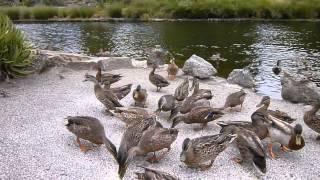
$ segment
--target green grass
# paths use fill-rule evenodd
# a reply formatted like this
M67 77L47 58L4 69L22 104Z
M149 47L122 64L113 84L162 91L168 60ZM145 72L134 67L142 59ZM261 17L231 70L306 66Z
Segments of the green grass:
M33 16L33 17L38 20L46 20L56 17L58 17L58 8L52 7L35 7L31 9Z

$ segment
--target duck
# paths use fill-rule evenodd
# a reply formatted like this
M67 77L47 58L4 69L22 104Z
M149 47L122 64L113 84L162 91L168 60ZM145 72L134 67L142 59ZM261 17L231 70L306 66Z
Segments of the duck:
M207 89L200 89L199 86L199 81L198 79L194 77L192 82L192 86L191 86L190 90L193 90L193 92L192 96L197 96L202 98L200 99L208 99L206 100L212 99L213 96L211 90Z
M180 179L169 174L158 170L143 166L137 166L144 169L144 172L135 172L136 175L138 180L178 180Z
M106 90L110 90L117 96L119 100L123 99L125 97L131 92L132 84L128 84L118 87L110 88L110 84L111 85L109 81L105 81L104 84L104 89Z
M108 81L108 83L109 81L111 85L112 84L120 80L123 77L119 74L103 73L102 72L102 68L100 67L97 68L96 78L99 83L104 84L104 82Z
M223 116L225 114L219 109L210 107L202 106L203 107L199 106L201 107L196 107L192 109L189 113L175 116L172 120L172 123L171 128L173 128L178 124L181 122L183 122L187 124L199 123L202 124L202 128L206 127L207 123L217 119Z
M120 108L116 108L113 113L115 117L121 118L119 119L127 125L127 126L141 121L148 118L151 118L152 115L149 114L148 111L142 108L136 107L118 107Z
M170 111L170 115L169 119L170 119L178 113L176 110L176 106L175 97L172 95L164 95L160 97L158 101L158 108L155 113L156 113L158 116L161 111L166 112Z
M278 110L272 110L268 109L270 104L271 100L269 96L263 96L261 102L256 106L258 107L262 107L261 110L266 112L269 115L276 118L291 124L292 123L295 121L297 120L291 117L286 113L282 111Z
M317 140L320 140L320 116L316 115L317 112L320 108L320 102L316 102L318 103L313 103L313 106L311 110L305 112L303 119L306 125L314 131L318 133L319 134L317 138Z
M187 76L182 83L176 88L174 95L177 101L182 101L188 97L189 93L189 79Z
M121 139L120 146L118 150L117 157L117 161L119 165L118 173L120 178L122 179L125 175L128 163L126 163L126 162L128 158L128 153L130 149L138 145L144 131L145 131L149 128L154 127L152 126L162 127L162 125L156 121L157 120L153 117L151 118L145 119L139 122L133 124L127 127Z
M85 80L83 81L90 81L94 83L94 90L96 98L106 107L106 111L107 113L112 115L113 114L109 111L112 110L113 110L117 107L123 107L123 106L119 101L118 97L110 90L103 89L95 77L87 74L85 76Z
M272 68L272 70L274 74L279 75L281 71L280 62L282 61L278 60L277 61L276 66Z
M80 147L81 151L86 152L91 149L80 143L80 139L88 140L92 143L99 145L104 143L107 149L116 160L117 158L117 151L115 145L106 137L104 128L100 121L97 119L93 117L87 116L69 116L64 119L66 119L66 123L65 125L68 130L72 133L76 135L77 139L78 140L76 140Z
M140 85L139 84L133 92L133 98L135 102L135 104L133 105L140 107L144 107L146 106L146 102L148 95L147 90L140 87L142 86Z
M302 134L303 129L301 125L302 124L297 124L293 127L288 123L275 118L271 118L272 122L272 123L268 128L268 133L271 140L271 143L268 144L269 153L272 159L276 159L276 155L277 154L273 153L273 143L279 143L281 146L281 150L285 152L287 152L291 150L295 150L296 151L301 149L305 146L305 142L303 137Z
M169 80L173 80L176 79L176 76L178 72L179 68L175 63L175 60L173 59L171 59L167 69L168 74L168 78Z
M158 67L155 65L153 65L153 68L149 75L149 79L151 83L157 87L157 92L159 92L160 91L162 87L166 87L170 85L170 84L165 78L158 74L155 74L155 69Z
M160 157L156 158L155 152L159 151L166 148L168 153L169 152L171 148L171 144L176 140L178 134L178 130L177 129L169 128L156 127L154 126L144 131L137 145L131 148L128 153L128 157L123 166L124 167L128 167L129 163L132 162L133 158L137 156L147 155L149 153L153 153L153 154L152 158L148 160L153 163L156 162L162 158L163 158L164 154Z
M246 162L253 163L256 168L262 173L266 173L267 170L266 165L266 153L264 149L263 145L260 139L255 132L242 127L236 126L237 125L223 124L221 123L219 124L222 128L220 132L221 133L235 134L237 135L237 139L235 140L235 144L238 149L240 153L241 157L237 157L233 159L235 162L239 163Z
M245 99L246 95L246 94L242 88L240 91L232 93L227 97L224 105L224 109L229 108L229 107L232 108L237 106L240 105L240 112L242 109L243 103Z
M186 164L188 167L193 168L199 168L202 170L207 170L213 165L214 161L218 155L222 152L237 138L237 134L214 134L216 135L203 136L196 138L192 139L186 138L183 142L182 147L182 151L180 154L180 161Z
M191 111L192 108L199 106L210 106L210 101L205 98L204 98L200 96L194 96L190 95L192 96L187 97L182 103L180 106L180 112L181 114L185 114Z

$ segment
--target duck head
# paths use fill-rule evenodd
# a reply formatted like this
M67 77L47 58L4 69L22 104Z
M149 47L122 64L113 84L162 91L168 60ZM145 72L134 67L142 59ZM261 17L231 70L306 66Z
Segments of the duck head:
M270 102L270 97L268 96L263 96L262 100L261 101L256 107L267 106L269 106Z
M293 128L294 132L293 135L292 135L288 145L291 150L298 150L303 148L305 144L304 139L302 136L302 130L303 130L301 125L300 124L296 124L298 125L295 125L294 130Z

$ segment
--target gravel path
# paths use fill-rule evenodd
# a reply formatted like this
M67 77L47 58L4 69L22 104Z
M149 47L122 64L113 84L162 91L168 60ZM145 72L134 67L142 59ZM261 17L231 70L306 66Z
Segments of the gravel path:
M64 69L61 73L66 79L61 79L57 74L62 69L55 69L45 74L30 76L24 79L16 80L14 85L0 84L0 89L5 89L10 93L10 97L0 99L0 179L119 179L117 175L117 164L110 154L106 152L104 146L97 147L85 154L81 152L75 141L75 136L66 130L64 124L64 117L71 115L88 115L100 119L106 130L107 136L118 148L125 126L117 119L104 115L104 106L97 101L93 92L93 84L89 82L82 82L85 71L75 71ZM179 160L182 141L187 137L193 138L203 135L214 134L219 131L219 127L213 123L209 123L207 128L202 131L195 131L198 125L180 124L176 127L180 130L177 140L173 143L171 151L157 164L149 165L152 167L157 168L177 176L181 179L291 179L318 179L320 175L320 143L315 140L316 134L303 124L304 130L303 134L306 142L305 148L299 151L288 153L280 152L278 144L275 149L281 158L274 160L267 159L267 173L263 176L249 165L239 165L230 160L239 153L231 146L215 160L213 167L206 171L201 171L187 168ZM120 84L134 83L134 87L139 83L149 91L148 107L150 111L155 111L158 98L165 94L173 93L178 84L183 80L181 75L176 81L172 81L170 86L157 93L155 88L149 83L148 78L149 69L122 69L113 71L110 73L120 73L124 76ZM211 101L213 107L221 107L224 103L226 97L229 93L239 90L238 86L227 84L223 79L215 78L209 81L201 81L200 88L211 88L215 97ZM260 101L261 97L246 89L249 93L246 99L242 112L230 112L219 120L250 120L251 113L256 109L255 105ZM284 101L272 100L270 109L280 109L285 111L302 123L303 112L311 106L295 105ZM134 179L134 171L141 171L136 164L148 164L141 158L137 158L128 169L125 179ZM166 120L169 114L163 112L160 118L164 126L169 127L170 123ZM121 101L126 106L130 106L133 102L131 94ZM165 70L161 70L160 74L165 74Z

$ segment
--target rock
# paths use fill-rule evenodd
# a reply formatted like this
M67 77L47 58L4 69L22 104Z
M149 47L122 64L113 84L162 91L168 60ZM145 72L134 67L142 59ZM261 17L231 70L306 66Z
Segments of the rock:
M108 57L112 56L111 52L109 51L101 51L97 53L96 56L99 57Z
M98 65L105 71L109 70L120 69L133 68L134 66L132 64L131 58L127 57L109 57L98 61Z
M228 82L230 83L237 84L243 87L248 88L253 88L255 86L255 82L252 75L249 71L250 70L244 69L234 69L229 75L227 79Z
M185 63L182 69L182 71L186 74L187 74L191 75L200 79L205 79L209 78L217 73L217 70L208 62L202 58L196 55L192 55Z
M164 65L165 63L167 52L163 49L162 49L160 45L156 45L155 48L152 49L148 59L147 60L147 65L150 66L154 64L159 65Z
M287 72L284 72L282 78L281 76L281 81L282 89L281 94L283 99L296 103L309 103L320 99L320 88L316 86L316 84L311 81L306 77L300 74L291 74Z

